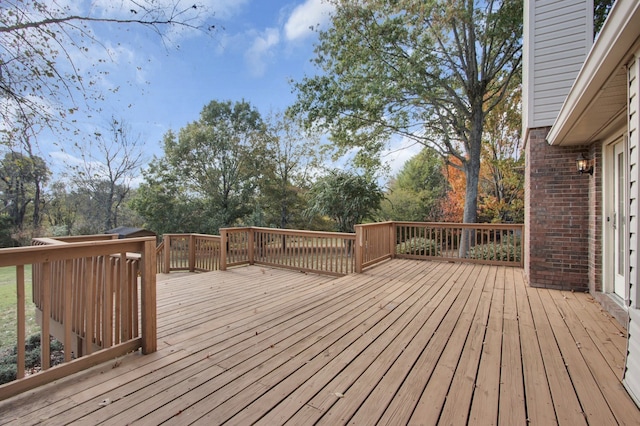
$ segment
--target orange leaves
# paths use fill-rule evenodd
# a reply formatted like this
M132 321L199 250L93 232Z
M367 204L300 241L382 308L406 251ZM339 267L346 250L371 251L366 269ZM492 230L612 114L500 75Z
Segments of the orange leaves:
M441 200L441 208L444 222L455 222L459 223L463 221L464 204L465 200L466 184L466 178L464 172L460 169L449 164L445 166L444 174L447 178L449 185L449 190L446 196ZM453 157L449 158L449 162L454 164L461 165L460 161L457 159Z

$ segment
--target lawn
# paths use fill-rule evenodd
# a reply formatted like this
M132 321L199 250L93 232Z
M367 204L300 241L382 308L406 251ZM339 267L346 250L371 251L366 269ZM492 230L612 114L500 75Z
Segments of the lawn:
M6 348L16 345L17 335L17 309L16 274L15 267L5 267L0 269L0 348ZM26 330L26 336L39 332L39 328L35 319L35 307L32 302L31 293L32 289L31 276L31 265L25 266L25 280L26 314L27 321Z

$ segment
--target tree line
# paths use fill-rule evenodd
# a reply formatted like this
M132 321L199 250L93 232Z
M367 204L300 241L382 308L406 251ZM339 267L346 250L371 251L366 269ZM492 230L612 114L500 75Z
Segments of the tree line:
M4 209L0 215L4 246L28 243L33 235L61 235L101 233L121 225L144 227L160 234L182 232L217 234L222 226L257 226L353 232L354 225L367 221L392 220L437 221L462 221L464 186L455 188L461 172L448 164L437 151L427 148L407 162L400 171L384 184L382 176L364 168L327 168L324 149L332 145L321 141L320 135L307 132L295 119L283 113L273 113L265 117L247 101L213 101L204 106L198 119L175 131L168 131L163 137L163 153L143 166L143 145L124 120L111 119L106 129L95 133L91 145L75 148L76 165L69 165L66 173L52 181L50 169L44 159L25 150L8 151L0 163L0 200ZM522 221L522 206L512 200L522 200L522 173L512 166L520 161L515 137L500 144L486 144L480 214L487 221ZM133 183L142 166L141 179Z

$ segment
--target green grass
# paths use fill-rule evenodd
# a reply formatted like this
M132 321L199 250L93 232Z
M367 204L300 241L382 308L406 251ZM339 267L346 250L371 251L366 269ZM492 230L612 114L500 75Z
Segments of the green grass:
M16 267L5 267L0 269L0 348L12 347L17 344L17 301L16 278ZM32 289L31 276L31 265L25 266L25 275L26 323L26 336L39 332L39 327L36 322L35 317L35 307L32 301L31 293Z

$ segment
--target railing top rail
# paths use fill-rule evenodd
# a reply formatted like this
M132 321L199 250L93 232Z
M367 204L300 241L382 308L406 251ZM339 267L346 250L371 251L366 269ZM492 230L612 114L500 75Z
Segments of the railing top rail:
M193 236L199 238L206 238L217 239L222 238L218 235L205 234L193 233L167 233L162 235L164 236L162 237L179 238L187 238Z
M392 225L399 222L390 221L386 221L384 222L379 222L369 223L359 224L355 225L356 228L360 227L364 227L383 226L387 226Z
M253 227L246 229L254 229L252 230L268 233L284 235L304 236L317 237L326 237L348 239L355 239L355 233L330 232L320 231L315 231L295 230L275 228ZM228 228L231 229L237 229L235 228Z
M57 241L70 242L96 241L101 240L109 240L118 239L118 234L94 234L92 235L79 235L73 236L51 237Z
M56 245L69 244L69 242L55 238L37 237L38 238L33 238L32 241L35 241L41 243L41 245Z
M231 232L244 232L248 231L252 229L252 227L229 227L227 228L221 228L220 231L224 230L225 231L228 233Z
M485 223L459 223L437 222L403 222L399 221L397 222L392 222L396 225L409 226L426 226L442 228L462 228L485 229L523 229L524 224Z
M155 241L155 237L141 237L137 238L83 242L81 242L46 245L40 245L24 247L0 249L0 267L22 265L45 262L64 260L71 258L86 257L108 254L128 252L135 252L143 250L145 242L150 241Z
M198 238L204 238L215 239L219 239L222 238L218 235L203 234L199 234L195 233L196 234L190 234Z

